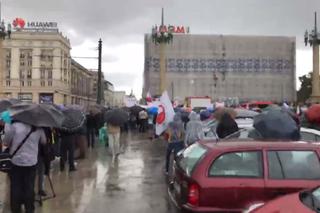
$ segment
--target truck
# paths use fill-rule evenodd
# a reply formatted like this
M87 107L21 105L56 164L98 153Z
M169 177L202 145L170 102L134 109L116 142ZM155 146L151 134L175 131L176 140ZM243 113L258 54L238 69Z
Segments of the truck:
M211 98L207 96L203 96L205 97L188 97L186 98L187 106L188 107L193 109L196 108L207 108L213 105L211 103Z

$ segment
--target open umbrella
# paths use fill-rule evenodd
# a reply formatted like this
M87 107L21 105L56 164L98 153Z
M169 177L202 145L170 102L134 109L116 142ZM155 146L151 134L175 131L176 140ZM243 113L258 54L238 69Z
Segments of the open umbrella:
M297 125L294 120L293 120L289 114L281 110L269 110L271 111L264 112L254 117L254 126L256 130L260 133L262 137L266 139L277 140L281 139L284 140L299 140L300 136L299 129Z
M65 118L62 124L60 129L64 131L71 132L75 132L81 129L85 123L86 119L86 116L84 112L78 109L71 108L67 108L67 109L62 110L62 112Z
M315 104L313 105L309 108L308 109L305 114L306 114L306 116L307 120L311 123L315 123L320 124L320 104Z
M103 114L105 110L105 109L102 105L94 104L95 105L90 105L87 109L88 113L90 113L92 115Z
M140 114L138 113L142 111L145 109L140 106L136 105L131 107L130 108L131 113L135 115Z
M128 117L128 113L120 109L114 109L107 112L106 112L105 116L105 120L106 122L116 126L121 126L128 121L129 115Z
M11 113L12 120L16 120L25 123L38 127L51 127L60 128L65 118L62 112L60 111L52 105L44 104L16 104L18 105L11 106L9 109L10 115Z
M259 115L259 113L254 111L241 108L236 108L238 109L235 109L236 114L236 118L252 118L256 116L257 115Z
M17 99L2 99L4 100L0 100L0 112L6 111L7 109L13 105L20 103L21 102Z

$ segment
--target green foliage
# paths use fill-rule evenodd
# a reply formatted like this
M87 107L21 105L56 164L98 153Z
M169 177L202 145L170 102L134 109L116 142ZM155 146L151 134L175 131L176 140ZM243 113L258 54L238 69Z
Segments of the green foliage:
M301 87L297 93L297 98L299 103L300 102L304 103L310 98L312 91L312 73L311 73L304 75L300 77L299 78L300 84L301 82Z

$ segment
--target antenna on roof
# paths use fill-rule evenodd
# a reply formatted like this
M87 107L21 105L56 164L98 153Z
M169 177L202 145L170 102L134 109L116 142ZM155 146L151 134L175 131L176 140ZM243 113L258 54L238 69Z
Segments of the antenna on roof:
M161 22L161 26L164 26L164 8L162 8Z

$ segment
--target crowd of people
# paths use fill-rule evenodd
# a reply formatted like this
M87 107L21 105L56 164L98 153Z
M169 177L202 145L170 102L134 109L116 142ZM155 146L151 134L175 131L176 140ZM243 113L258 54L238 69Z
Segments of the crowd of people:
M1 116L0 126L2 138L1 147L3 153L9 153L11 156L11 161L12 167L8 173L10 180L10 204L11 212L16 213L22 212L23 205L26 213L31 213L35 212L35 190L36 188L39 196L46 197L47 193L45 190L45 177L50 175L51 163L56 159L60 159L60 171L64 172L67 163L69 172L73 172L77 170L76 168L75 159L82 159L86 158L87 149L95 146L99 128L103 125L97 118L88 114L86 121L82 127L75 132L69 132L61 129L53 128L44 128L36 127L32 125L12 119L8 112L3 112ZM115 156L120 151L116 151L119 143L120 127L114 127L108 126L109 136L109 142L112 146L112 152Z
M23 205L27 213L33 213L35 209L35 187L38 191L38 195L43 196L47 195L44 184L44 178L49 175L51 162L58 157L60 158L60 171L64 173L67 163L69 172L76 172L75 158L82 159L86 158L86 152L88 148L94 148L97 143L97 138L109 148L113 163L121 153L120 142L120 135L122 131L134 130L138 132L148 134L152 131L151 139L158 137L155 133L155 128L157 120L157 113L151 110L142 109L136 112L127 111L128 119L123 125L118 125L107 123L100 117L88 115L85 124L75 132L69 132L54 128L42 128L36 127L17 121L12 120L9 115L2 113L0 124L4 136L2 142L2 150L7 149L12 156L12 168L9 174L11 182L10 188L11 192L10 202L12 213L21 213ZM170 166L170 160L172 153L176 154L181 150L205 138L205 129L213 120L218 122L215 131L218 138L224 138L239 130L238 124L235 120L235 116L232 112L225 110L216 110L215 114L212 110L205 110L197 112L193 111L187 113L181 109L177 108L172 122L169 123L167 129L162 135L167 142L165 172L168 173ZM35 184L36 176L38 177L36 187Z

